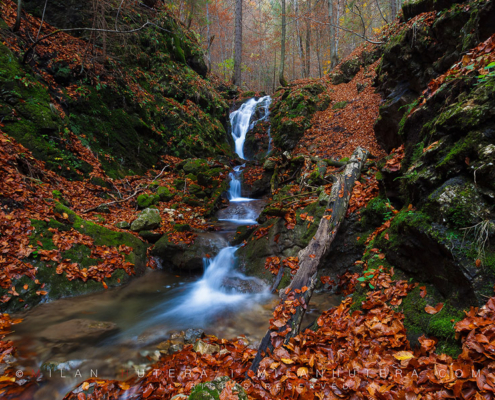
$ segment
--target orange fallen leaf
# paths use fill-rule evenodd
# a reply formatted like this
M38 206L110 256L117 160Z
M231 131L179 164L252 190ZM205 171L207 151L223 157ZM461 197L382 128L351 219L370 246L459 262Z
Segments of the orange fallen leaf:
M443 307L443 303L439 303L434 307L428 305L425 307L425 311L429 314L433 315L441 311Z

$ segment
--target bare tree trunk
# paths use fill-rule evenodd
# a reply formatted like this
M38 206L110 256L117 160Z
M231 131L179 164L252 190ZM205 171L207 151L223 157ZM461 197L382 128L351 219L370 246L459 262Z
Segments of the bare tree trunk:
M285 58L286 36L286 1L282 0L282 26L281 49L280 67L279 72L279 82L281 86L287 86L287 82L284 76Z
M320 56L321 49L321 31L318 27L317 32L316 51L317 60L318 64L318 71L320 79L322 76L321 54Z
M305 77L305 72L304 53L302 39L299 28L299 9L298 0L294 0L294 5L296 24L296 33L297 39L296 39L298 46L297 45L301 66L301 77Z
M281 297L281 305L285 305L285 301L289 295L292 301L299 300L301 305L296 307L295 312L287 322L277 329L273 328L267 332L260 345L256 356L250 369L256 373L259 364L268 350L272 352L281 339L284 344L299 333L302 320L316 284L318 268L322 259L326 256L331 245L337 234L339 227L344 220L355 181L359 178L361 170L369 155L368 151L358 147L354 152L342 173L333 176L334 182L328 202L327 209L330 209L330 214L324 216L321 220L317 231L307 246L298 253L299 263L299 268L290 285Z
M206 5L206 12L207 32L207 53L208 65L208 69L211 73L211 45L210 28L209 9L209 4L207 0Z
M391 21L395 20L397 13L397 0L390 0L391 14Z
M22 0L18 0L18 4L17 11L16 21L13 28L13 32L17 32L20 28L21 23L22 5Z
M277 53L275 50L274 54L275 58L273 70L273 76L272 85L273 85L272 89L272 93L275 93L275 89L276 75L276 69L277 57Z
M306 19L306 77L310 77L310 71L311 53L310 49L311 45L311 26L310 15L308 15ZM307 7L308 13L310 13L311 7L311 0L307 0Z
M333 5L333 0L328 0L328 15L330 26L330 53L331 69L335 68L338 63L337 53L336 46L336 34L334 26L334 21L333 14L334 16ZM337 22L338 24L338 19Z
M233 84L239 86L242 84L241 77L242 51L242 0L236 0L235 17L235 34L234 57L234 69Z

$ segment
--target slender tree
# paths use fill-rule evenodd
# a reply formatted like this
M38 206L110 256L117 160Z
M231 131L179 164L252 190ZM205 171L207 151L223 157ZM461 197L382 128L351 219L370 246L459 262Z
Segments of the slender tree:
M333 5L333 0L328 0L328 15L330 27L330 39L329 37L330 43L330 54L331 68L333 69L338 63L338 59L336 45L336 34L334 26L334 22L333 14L334 16Z
M284 75L285 59L286 36L286 1L282 0L282 21L281 50L281 54L279 74L279 82L281 86L287 86L287 82Z
M310 19L311 7L311 2L312 1L308 0L307 3L308 14L306 20L306 77L310 77L310 70L311 70L310 66L311 58L311 23Z
M391 13L392 19L391 17L392 22L396 17L397 13L397 0L390 0Z
M240 86L242 82L241 77L242 52L242 0L236 0L235 15L235 28L234 59L234 69L233 84L239 86Z
M13 28L13 31L16 32L20 29L21 22L22 6L22 0L18 0L17 15L15 24Z

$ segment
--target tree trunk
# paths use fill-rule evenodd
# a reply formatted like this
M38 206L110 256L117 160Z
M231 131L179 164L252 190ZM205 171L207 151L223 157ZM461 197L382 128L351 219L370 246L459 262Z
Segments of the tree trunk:
M281 56L280 61L279 78L279 82L281 86L287 86L287 82L284 76L285 58L286 35L286 4L285 0L282 0L282 25L281 48Z
M13 28L13 32L17 32L20 28L21 23L22 5L22 0L18 0L18 3L16 20L15 24Z
M296 34L297 38L296 39L299 57L301 65L301 77L305 77L305 72L304 53L302 39L299 28L299 11L298 0L294 0L294 5L296 24Z
M235 17L235 34L234 57L234 68L233 85L240 86L242 82L241 79L242 50L242 0L236 0Z
M208 67L208 71L212 72L211 71L211 42L210 29L209 10L209 5L207 0L206 5L206 12L207 32L207 53Z
M330 26L330 53L331 69L335 68L338 63L336 44L336 32L334 26L334 22L333 13L334 15L333 6L333 0L328 0L328 15ZM338 24L338 19L337 22Z
M394 21L396 17L397 13L397 0L390 0L391 13L392 19L391 17L391 21Z
M289 339L296 336L299 332L301 323L313 292L316 285L318 268L322 259L326 256L331 245L346 214L350 198L355 181L359 178L362 168L369 155L368 151L358 147L352 155L343 172L333 177L334 181L327 207L332 210L320 220L318 230L307 246L298 253L299 263L299 268L291 283L281 296L282 306L289 295L292 301L299 300L300 304L296 309L295 314L282 326L276 330L272 329L267 332L260 345L256 356L250 369L256 373L260 362L268 351L272 352L281 343L288 343Z
M311 53L310 49L311 45L311 26L310 15L308 15L306 19L306 77L310 78L310 71ZM307 2L307 7L308 13L310 13L311 7L311 1L309 0Z

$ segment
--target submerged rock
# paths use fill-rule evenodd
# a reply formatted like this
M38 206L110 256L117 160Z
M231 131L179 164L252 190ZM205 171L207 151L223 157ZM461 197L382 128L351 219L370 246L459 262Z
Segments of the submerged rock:
M119 328L115 323L84 319L73 319L48 327L39 334L40 339L47 342L62 343L70 343L77 348L80 343L97 342L118 332Z
M131 225L131 230L135 232L150 230L155 229L159 227L162 220L160 214L159 210L155 209L147 208L140 213L138 217Z

